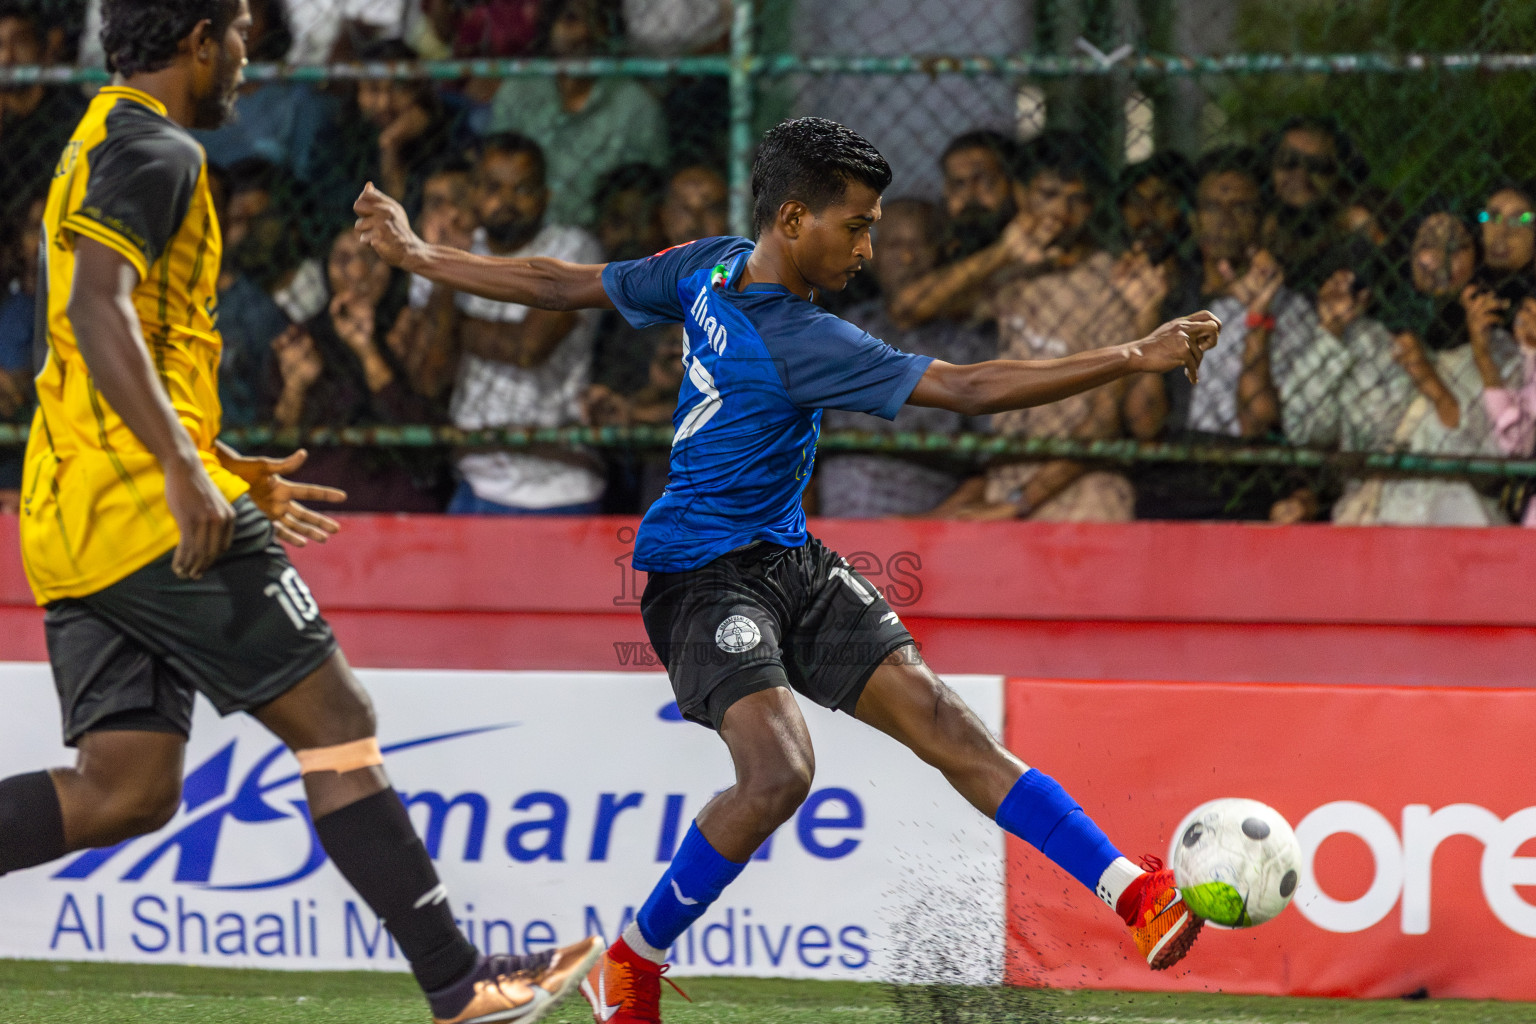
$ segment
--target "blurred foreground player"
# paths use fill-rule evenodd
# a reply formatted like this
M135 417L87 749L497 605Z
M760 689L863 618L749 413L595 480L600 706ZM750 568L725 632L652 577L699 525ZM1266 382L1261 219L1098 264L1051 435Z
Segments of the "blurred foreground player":
M752 175L758 243L730 237L701 240L637 261L589 267L542 259L492 259L427 245L414 236L400 206L369 186L356 205L359 232L386 260L454 289L547 309L616 308L636 327L684 322L687 372L676 413L669 488L643 519L633 564L649 573L641 614L685 716L720 732L736 766L736 783L705 806L639 915L582 986L600 1022L659 1021L659 984L669 946L716 900L759 847L807 796L815 767L812 746L792 690L887 732L940 771L972 805L1045 853L1120 913L1153 970L1181 960L1199 931L1166 870L1143 871L1127 860L1055 781L1007 752L922 660L910 635L876 589L807 532L800 498L811 473L822 409L833 408L893 417L905 402L977 416L1050 402L1136 373L1185 368L1192 378L1221 325L1208 311L1164 324L1143 340L1047 361L994 361L962 366L897 351L811 303L815 289L841 290L871 255L870 234L892 174L882 156L857 134L828 120L805 118L778 125L763 138Z
M0 874L30 867L79 849L113 844L163 826L176 812L194 691L203 692L221 713L249 712L296 753L316 831L332 861L394 935L441 1024L537 1020L580 981L602 950L598 939L533 957L482 957L455 927L446 892L383 769L372 709L307 588L276 541L325 540L338 526L299 501L345 499L339 490L288 483L281 475L303 464L302 451L282 461L243 458L218 443L216 283L222 253L203 152L185 129L216 127L228 118L240 82L251 19L244 0L106 0L103 39L116 80L93 100L59 162L43 217L44 260L39 300L49 346L26 458L20 535L26 571L41 604L67 743L79 748L78 765L0 780Z

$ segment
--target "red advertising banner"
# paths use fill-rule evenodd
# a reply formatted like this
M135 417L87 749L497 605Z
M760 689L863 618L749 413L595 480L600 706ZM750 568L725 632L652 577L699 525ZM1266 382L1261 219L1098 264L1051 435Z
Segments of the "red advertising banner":
M941 672L1088 679L1156 678L1216 682L1298 682L1358 685L1520 687L1533 685L1530 666L1536 663L1536 604L1528 600L1528 580L1536 577L1536 531L1522 530L1149 522L1106 524L905 520L813 520L810 529L883 591ZM293 558L354 665L378 668L656 671L637 608L647 575L631 565L637 520L624 517L500 517L349 514L334 541L293 551ZM0 516L0 615L0 662L46 660L42 618L23 577L15 517Z
M1536 692L1528 690L1142 682L1009 680L1006 696L1005 740L1022 759L1057 778L1130 857L1148 851L1166 858L1172 831L1188 811L1209 799L1240 795L1276 807L1296 828L1305 866L1294 902L1275 921L1247 931L1206 928L1186 961L1166 974L1152 974L1139 959L1122 925L1089 893L1022 841L1009 839L1008 981L1022 985L1392 998L1421 991L1435 997L1536 1000L1536 777L1530 771L1532 736L1536 734Z

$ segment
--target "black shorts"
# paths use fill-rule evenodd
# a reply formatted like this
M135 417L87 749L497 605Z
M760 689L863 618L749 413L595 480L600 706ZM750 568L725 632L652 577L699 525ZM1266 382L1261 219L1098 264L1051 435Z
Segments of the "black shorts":
M802 547L791 548L760 541L687 572L651 573L642 597L641 612L652 647L666 667L683 716L718 730L728 707L749 694L786 685L819 705L852 714L867 681L885 657L914 640L878 590L814 537Z
M197 581L179 578L171 570L172 551L93 595L56 601L46 608L45 629L51 665L60 699L65 743L74 746L82 734L104 728L189 734L195 692L202 692L222 715L255 709L278 698L320 666L336 650L336 641L308 589L274 537L271 523L247 495L234 502L237 518L232 547Z

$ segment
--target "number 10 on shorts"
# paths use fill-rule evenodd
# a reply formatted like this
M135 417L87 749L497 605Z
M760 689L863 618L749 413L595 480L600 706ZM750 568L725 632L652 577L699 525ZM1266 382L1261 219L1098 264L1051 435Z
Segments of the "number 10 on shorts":
M277 600L296 630L303 631L308 624L313 622L319 617L319 609L309 588L300 577L296 568L290 566L283 571L277 582L269 583L264 589L264 594Z

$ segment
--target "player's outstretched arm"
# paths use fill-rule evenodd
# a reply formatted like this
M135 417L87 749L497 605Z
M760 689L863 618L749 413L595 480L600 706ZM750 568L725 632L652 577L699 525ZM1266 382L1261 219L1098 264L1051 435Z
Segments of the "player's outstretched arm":
M516 303L546 310L565 311L593 308L614 309L601 281L604 265L584 265L548 258L504 258L481 256L449 247L428 244L415 234L401 205L369 183L354 205L359 240L373 247L384 261L451 289L503 302Z
M953 365L938 360L932 363L908 399L908 404L948 409L971 417L1047 404L1140 372L1162 372L1183 367L1192 382L1197 380L1202 355L1216 344L1222 323L1207 310L1163 324L1146 337L1126 344L1082 352L1059 359L1034 361L997 360L967 365Z
M131 295L140 280L138 270L122 254L90 238L77 235L75 272L68 308L78 347L99 393L159 463L166 477L166 501L181 534L171 565L178 576L196 579L228 548L233 536L235 513L207 472L195 443L179 419L157 375L145 342Z

